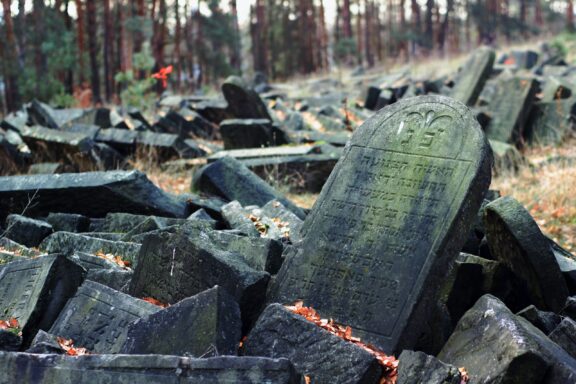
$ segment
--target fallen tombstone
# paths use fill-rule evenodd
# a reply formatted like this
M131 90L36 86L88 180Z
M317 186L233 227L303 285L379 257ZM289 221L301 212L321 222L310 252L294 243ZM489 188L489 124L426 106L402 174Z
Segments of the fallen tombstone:
M568 354L574 358L576 358L576 321L575 321L568 317L565 317L549 335L550 340L551 340L564 349Z
M187 297L194 295L211 288L215 285L219 285L237 300L241 307L243 324L246 328L259 312L264 302L269 275L270 274L250 268L239 254L223 251L219 249L205 236L190 237L184 228L174 234L164 233L149 235L143 240L142 247L138 256L140 261L135 269L130 288L130 294L139 297L152 297L166 304L173 304Z
M451 97L462 102L467 105L474 105L487 79L491 73L495 58L495 50L486 47L478 49L471 54L456 77L455 81L455 85L450 92Z
M418 384L422 383L431 384L461 384L462 378L460 371L456 367L443 363L437 359L424 353L416 351L404 350L399 357L398 374L396 384Z
M558 312L562 309L568 296L568 290L553 252L548 239L542 234L536 223L527 210L518 202L510 197L502 197L492 202L486 206L484 220L487 237L491 253L498 260L503 262L519 277L525 282L532 302L540 309Z
M58 336L53 335L46 332L42 330L39 330L35 337L30 346L26 351L27 353L42 354L65 354L66 352L63 348L58 341Z
M363 124L355 133L302 228L303 243L297 253L286 257L272 290L270 300L286 303L299 299L340 323L348 325L364 340L377 346L388 353L414 347L419 343L426 344L425 335L431 332L425 325L436 300L440 284L450 263L454 260L465 241L490 180L491 157L487 142L469 110L462 104L445 97L427 96L404 100L382 110ZM423 345L418 348L439 348Z
M23 345L29 344L39 329L48 329L56 319L69 298L73 296L84 279L85 271L79 266L62 255L49 255L32 259L14 261L0 267L0 320L16 319L23 336Z
M229 228L236 230L245 235L251 237L260 237L261 234L256 226L254 221L252 221L249 215L239 202L235 200L227 204L222 207L222 216Z
M128 329L127 338L120 353L131 354L150 354L183 355L197 357L206 357L226 355L236 355L241 337L241 327L240 310L236 301L220 287L215 287L183 300L171 306L131 323Z
M243 350L244 354L249 356L282 357L289 359L302 374L308 377L311 382L324 383L379 383L382 375L382 368L374 355L364 349L325 330L301 316L293 313L280 304L271 304L263 312L247 337L244 343Z
M78 233L83 232L87 232L89 228L90 222L90 218L82 215L69 213L57 213L51 212L46 219L46 220L52 227L55 232L61 231Z
M94 145L93 137L83 133L79 133L55 130L38 126L31 127L24 127L21 131L21 135L23 139L32 152L32 156L36 162L56 162L63 161L69 164L75 165L80 169L88 169L95 163L89 154Z
M49 174L72 173L76 171L75 167L69 164L64 164L57 162L46 163L45 161L41 163L36 163L29 166L27 174L30 175Z
M193 182L193 186L196 190L217 195L229 200L237 200L243 205L255 205L262 206L272 200L278 200L287 208L297 215L299 218L303 219L305 215L301 209L287 199L243 165L237 160L229 157L225 157L205 166L194 174Z
M158 311L160 307L133 297L87 279L78 289L75 295L68 301L51 327L49 333L68 339L72 339L77 346L82 347L93 353L118 353L126 339L129 323Z
M43 239L50 235L53 231L52 225L44 221L32 219L21 215L11 214L6 218L6 229L4 233L10 239L28 247L36 247L41 243Z
M20 176L0 177L0 216L5 216L10 213L22 212L28 204L26 215L35 216L47 215L52 212L76 213L91 217L101 217L110 212L122 212L142 214L153 214L161 216L186 218L187 214L186 203L175 198L161 190L148 180L145 174L138 171L112 171L108 172L91 172L75 174Z
M201 227L188 225L185 224L181 229L190 236L201 236L208 237L212 244L222 250L240 254L245 262L252 268L259 271L265 271L274 274L278 271L282 263L282 255L283 247L281 242L277 240L268 238L258 237L243 236L225 231L217 231L207 230Z
M201 383L224 384L232 383L245 384L273 383L278 384L299 384L303 380L290 361L283 359L272 359L257 357L239 357L227 356L197 359L188 357L156 355L98 355L66 356L50 354L44 355L26 353L0 352L0 364L3 368L0 372L0 382L26 384L35 384L39 382L90 384L121 383L156 384L190 384Z
M87 270L86 279L87 279L122 292L127 292L133 273L132 269L125 266L123 261L117 262L112 255L101 254L101 256L94 255L83 252L76 252L68 257Z
M224 144L225 150L248 148L257 148L283 145L289 142L286 133L276 126L270 120L264 119L231 119L220 122L220 131Z
M573 382L576 377L576 361L561 348L549 339L543 333L522 317L516 316L497 299L490 295L485 295L473 306L459 322L454 332L438 356L441 361L460 367L465 367L474 382L481 383L491 382L508 383L540 383L545 384Z
M123 261L128 262L131 267L135 267L137 263L137 257L140 250L140 244L120 241L115 239L111 240L95 237L96 233L90 233L80 234L68 232L56 232L45 238L40 244L39 248L49 253L61 253L70 255L76 252L81 252L95 254L99 252L105 254L110 254L116 257L121 257Z
M516 314L516 315L524 318L545 334L548 335L559 325L562 320L561 316L553 312L539 311L534 305L530 305Z

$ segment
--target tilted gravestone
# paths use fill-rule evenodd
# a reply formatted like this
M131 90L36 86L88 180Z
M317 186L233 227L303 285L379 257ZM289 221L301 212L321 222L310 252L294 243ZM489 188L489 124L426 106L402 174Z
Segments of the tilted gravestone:
M489 107L492 113L492 118L486 129L486 134L489 139L498 141L514 143L520 140L523 134L525 124L529 115L532 105L534 96L538 87L537 80L530 78L510 77L499 81L495 93L491 98Z
M162 308L122 293L100 284L86 280L78 290L74 297L70 299L50 329L50 333L62 337L73 340L76 346L87 348L90 352L99 353L118 353L126 339L129 323L151 314Z
M265 119L272 120L264 103L258 94L254 90L249 88L242 79L236 76L229 76L222 85L222 91L228 103L227 111L236 118L245 119Z
M48 329L55 320L68 299L74 294L84 278L85 272L80 266L61 255L49 255L27 260L14 261L0 268L0 320L17 319L22 330L25 344L31 341L38 329Z
M518 201L506 195L486 205L484 216L484 221L489 248L495 259L502 262L510 268L515 275L525 282L531 302L540 309L558 312L562 309L569 295L568 289L548 238L541 232L537 224L526 209Z
M468 105L474 105L484 85L492 70L495 58L495 50L488 48L480 48L474 52L466 62L456 78L455 85L451 91L450 96Z
M285 303L300 299L308 306L314 307L322 316L353 327L355 334L389 352L415 347L419 338L427 334L427 320L437 292L449 266L464 243L490 181L491 154L486 139L469 109L459 102L442 96L423 96L402 101L382 110L363 124L355 133L302 228L303 241L297 251L287 257L278 274L276 284L271 291L272 300Z

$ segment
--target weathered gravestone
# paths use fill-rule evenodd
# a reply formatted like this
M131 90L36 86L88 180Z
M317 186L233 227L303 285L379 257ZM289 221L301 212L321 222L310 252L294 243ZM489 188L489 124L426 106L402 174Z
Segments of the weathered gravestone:
M305 216L302 210L280 193L252 172L245 166L236 159L229 157L225 157L203 167L194 175L193 182L193 188L206 193L213 194L223 197L229 200L237 200L243 205L255 205L262 206L272 200L278 200L287 208L297 215L301 220Z
M0 320L17 319L22 330L25 344L31 341L38 329L48 329L55 320L68 299L74 294L84 278L85 272L81 267L61 255L50 255L28 260L15 261L0 268Z
M224 145L225 150L247 148L256 148L283 145L288 143L288 139L286 133L276 126L270 120L264 119L231 119L223 121L220 125L220 130Z
M129 327L126 341L120 353L137 354L152 354L185 355L200 357L208 357L212 355L236 355L241 337L241 327L240 310L236 301L220 287L217 286L196 295L185 299L167 308L135 321Z
M270 291L272 300L285 303L300 299L319 311L321 315L352 327L359 336L388 352L414 347L427 330L429 313L446 270L464 243L490 180L491 153L481 130L469 109L459 102L441 96L423 96L402 101L384 109L364 123L355 133L302 228L303 241L298 251L287 258L278 274L276 287Z
M477 50L471 55L464 65L463 69L458 74L455 80L455 85L451 91L450 96L468 105L474 105L484 85L492 70L495 58L495 50L485 47Z
M77 213L92 217L101 217L110 212L122 212L144 214L156 214L160 216L177 217L187 217L187 204L166 193L157 187L142 173L138 171L111 171L109 172L91 172L72 174L21 176L12 176L0 177L0 216L22 211L28 205L27 214L31 216L47 215L51 212Z
M263 383L286 384L297 384L303 382L303 378L297 372L289 360L254 357L245 357L225 356L202 359L176 356L156 355L100 355L62 356L51 354L41 354L0 352L0 383L34 384L40 383L51 384L87 384L133 383L144 384L195 384L199 383L222 384L259 384Z
M69 339L73 339L76 346L87 348L90 352L99 353L118 353L125 342L129 324L134 321L158 311L161 307L156 306L87 279L78 290L74 297L70 299L50 329L49 333Z
M248 88L244 81L240 78L236 76L229 76L222 85L222 91L228 103L227 111L235 117L242 119L265 119L272 120L269 114L266 106L257 93L252 89Z
M537 224L526 209L517 200L507 196L495 200L486 206L484 217L487 238L491 253L496 259L504 263L521 279L526 283L530 300L540 309L559 312L563 307L569 294L566 284L549 241L542 233Z
M266 290L270 274L252 269L244 260L240 254L221 250L207 234L195 233L191 236L188 228L184 225L174 234L166 232L148 235L144 238L138 258L141 262L136 266L130 288L130 294L139 297L152 297L165 303L172 304L218 285L235 298L239 304L242 312L242 317L245 327L257 316L265 300Z
M520 140L529 114L537 87L537 81L531 78L512 77L499 80L495 93L490 100L490 109L493 113L492 118L486 129L486 134L489 139L498 141L514 143Z

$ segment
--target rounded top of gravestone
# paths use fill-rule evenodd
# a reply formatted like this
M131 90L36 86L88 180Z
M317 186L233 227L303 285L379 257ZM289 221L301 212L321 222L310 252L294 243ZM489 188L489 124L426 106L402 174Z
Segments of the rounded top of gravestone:
M483 132L472 111L464 104L454 99L444 96L421 96L404 99L381 110L365 122L357 131L349 142L347 146L363 146L368 145L372 148L394 151L421 156L436 156L447 159L477 160L477 147L489 149Z
M246 91L247 87L248 87L245 81L241 78L237 76L229 76L224 82L222 85L222 90L225 94L228 90L233 91L235 90L240 91Z

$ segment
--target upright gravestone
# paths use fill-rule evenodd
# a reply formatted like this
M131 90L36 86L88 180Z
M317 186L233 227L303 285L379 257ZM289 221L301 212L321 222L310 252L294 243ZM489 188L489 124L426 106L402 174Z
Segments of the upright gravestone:
M242 79L236 76L229 76L222 85L222 91L228 103L227 111L236 118L243 119L265 119L272 120L266 106L258 94L254 90L249 88Z
M490 180L491 154L486 140L472 113L461 103L442 96L424 96L404 100L382 110L363 124L355 133L302 228L303 241L297 251L288 256L277 276L277 281L271 292L271 299L284 303L299 299L318 310L321 315L352 327L355 334L389 352L414 347L421 337L427 336L427 320L437 292L449 266L464 243Z
M455 81L455 85L452 89L450 96L468 105L474 105L484 86L484 85L492 70L495 58L495 50L484 47L475 51L466 62L464 66L458 75Z

